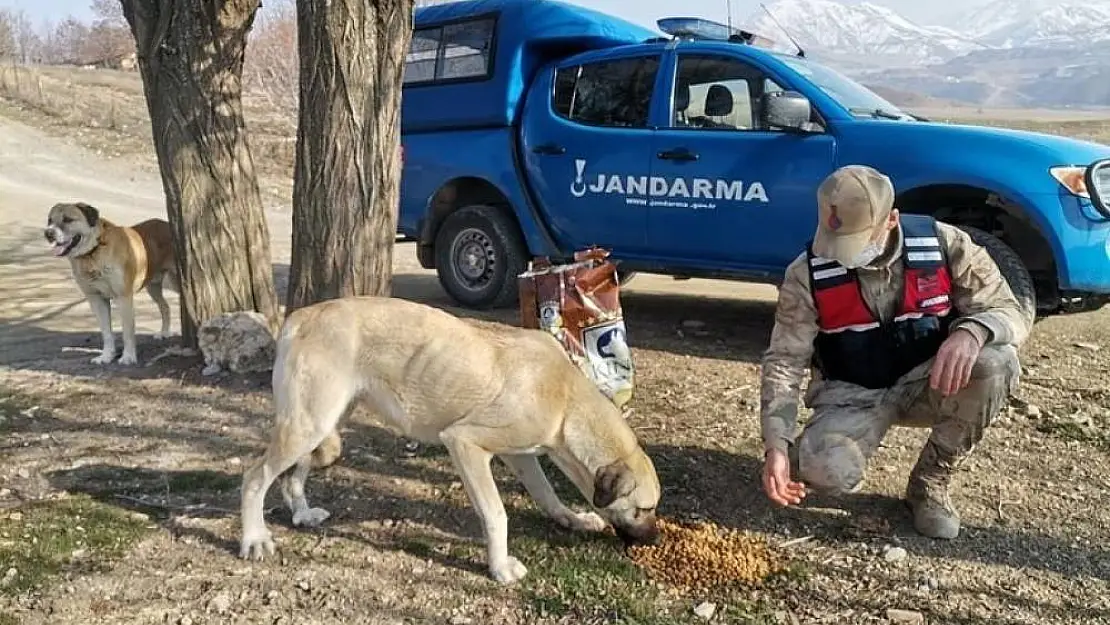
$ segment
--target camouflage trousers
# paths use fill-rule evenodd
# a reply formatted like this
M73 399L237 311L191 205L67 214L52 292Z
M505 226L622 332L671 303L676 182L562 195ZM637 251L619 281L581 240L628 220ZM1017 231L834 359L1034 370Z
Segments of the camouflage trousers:
M841 381L817 380L806 393L806 405L813 409L813 414L797 441L793 450L800 479L816 491L833 494L853 491L861 486L867 462L892 425L931 428L930 442L946 460L957 461L967 456L979 442L1017 385L1021 370L1016 349L1011 346L988 346L983 348L973 368L968 386L947 398L928 386L933 359L923 363L900 378L895 385L887 389L869 389Z

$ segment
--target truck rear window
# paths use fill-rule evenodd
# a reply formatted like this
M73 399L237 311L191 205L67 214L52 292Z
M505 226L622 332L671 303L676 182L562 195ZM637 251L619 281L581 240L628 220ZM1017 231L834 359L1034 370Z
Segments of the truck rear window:
M586 125L641 128L647 126L652 95L656 76L660 62L658 55L593 62L574 66L559 68L556 73L552 104L555 112L566 119Z
M439 26L417 29L413 32L404 70L404 84L429 83L488 78L491 72L491 52L495 28L495 18L483 18Z

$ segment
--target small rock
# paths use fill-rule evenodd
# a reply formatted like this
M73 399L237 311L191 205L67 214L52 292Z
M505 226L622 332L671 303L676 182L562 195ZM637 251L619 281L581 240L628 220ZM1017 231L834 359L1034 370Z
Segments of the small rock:
M915 611L896 609L888 609L886 612L887 619L893 624L900 625L922 625L925 623L924 614Z
M228 460L229 464L233 466L239 466L243 463L242 462L241 458L237 457L233 457Z
M30 472L26 468L18 469L16 473L19 478L26 479L30 478Z
M1025 414L1027 418L1034 419L1039 419L1042 415L1042 410L1037 406L1033 404L1026 405Z
M20 521L24 518L22 512L15 511L9 514L8 518L13 521Z
M703 602L695 607L693 611L695 615L704 620L710 620L715 614L718 606L712 602Z
M461 615L457 615L452 617L448 620L449 625L470 625L474 622L472 618L465 616Z
M1073 345L1078 348L1096 352L1101 350L1101 346L1093 343L1083 342L1078 342Z
M280 593L276 590L272 590L265 594L265 602L268 604L274 603L280 597Z
M193 625L193 620L188 616L182 616L178 621L178 625Z
M297 583L297 587L305 591L309 591L311 587L310 583L306 580L303 580Z
M223 614L229 611L232 605L232 599L229 594L225 592L221 592L214 597L209 603L209 608L219 614Z
M898 547L892 547L888 546L884 551L883 556L884 560L889 563L897 563L903 561L908 557L908 553L904 548Z

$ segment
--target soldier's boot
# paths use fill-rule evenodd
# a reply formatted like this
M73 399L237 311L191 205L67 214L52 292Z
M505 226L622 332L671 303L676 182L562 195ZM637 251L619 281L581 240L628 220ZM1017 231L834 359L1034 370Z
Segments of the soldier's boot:
M958 456L941 451L931 439L925 445L911 473L906 491L906 500L912 511L915 530L923 535L933 538L950 540L957 537L960 529L960 517L950 498L949 490L952 476L966 455Z

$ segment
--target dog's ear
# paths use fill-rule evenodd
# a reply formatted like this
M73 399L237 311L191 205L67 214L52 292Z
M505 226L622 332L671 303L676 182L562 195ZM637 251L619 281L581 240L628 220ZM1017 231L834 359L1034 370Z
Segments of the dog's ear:
M606 508L618 499L631 493L636 486L635 478L628 465L623 461L617 461L598 470L595 476L593 499L593 505L597 508Z
M90 227L96 226L99 220L99 212L95 207L83 202L78 202L74 205L81 211Z

